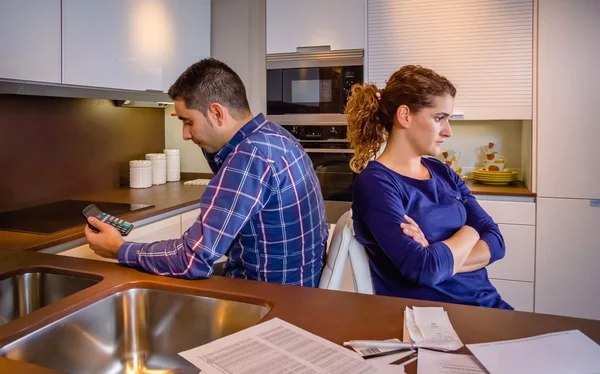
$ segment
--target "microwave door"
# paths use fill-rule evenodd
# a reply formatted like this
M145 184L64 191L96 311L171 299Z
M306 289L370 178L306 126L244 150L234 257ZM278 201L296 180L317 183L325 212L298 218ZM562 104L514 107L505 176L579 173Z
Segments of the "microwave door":
M305 114L312 113L316 114L331 113L339 113L341 100L341 69L338 67L322 67L320 68L305 68L283 69L281 82L282 84L282 104L285 114Z

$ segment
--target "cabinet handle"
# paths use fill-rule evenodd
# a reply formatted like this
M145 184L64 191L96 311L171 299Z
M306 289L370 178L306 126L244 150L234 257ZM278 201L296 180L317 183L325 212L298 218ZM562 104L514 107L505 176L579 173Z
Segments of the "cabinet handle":
M600 207L600 199L594 199L590 200L590 206L593 207Z
M331 46L329 45L323 45L321 46L312 46L298 47L296 48L296 52L327 52L331 51Z

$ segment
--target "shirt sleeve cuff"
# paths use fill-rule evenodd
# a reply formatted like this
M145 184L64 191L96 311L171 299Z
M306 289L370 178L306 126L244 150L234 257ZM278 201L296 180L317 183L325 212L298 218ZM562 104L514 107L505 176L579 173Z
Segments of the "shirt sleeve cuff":
M496 261L504 257L504 252L501 243L499 243L497 237L493 233L487 232L481 235L480 240L483 240L488 246L490 250L490 260L488 264L491 264Z
M126 242L121 245L118 251L117 255L119 264L122 264L134 267L140 267L138 259L138 253L141 247L140 243Z
M450 249L446 244L440 241L430 245L430 249L434 250L436 255L437 269L434 275L434 279L432 283L435 285L449 279L453 276L454 270L454 258Z

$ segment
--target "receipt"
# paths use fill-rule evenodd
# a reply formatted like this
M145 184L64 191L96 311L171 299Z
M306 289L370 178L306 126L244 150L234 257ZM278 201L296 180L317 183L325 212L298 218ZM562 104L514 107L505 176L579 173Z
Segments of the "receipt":
M408 306L405 310L405 322L412 341L420 347L446 351L454 351L461 348L463 344L452 326L448 316L442 307L415 307L411 310Z

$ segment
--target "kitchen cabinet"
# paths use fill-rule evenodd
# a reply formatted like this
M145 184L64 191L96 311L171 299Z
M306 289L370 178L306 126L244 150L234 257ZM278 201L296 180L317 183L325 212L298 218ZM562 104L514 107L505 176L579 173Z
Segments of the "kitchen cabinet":
M94 0L62 0L63 83L78 85L137 90L149 90L166 91L178 76L192 63L202 58L210 56L210 0L133 0L129 1L113 0L98 1Z
M493 219L498 224L535 225L535 219L536 211L534 202L499 201L487 200L481 196L476 196L479 204Z
M600 263L600 206L596 206L589 200L575 199L539 198L537 214L535 298L535 312L594 319L600 319L600 301L599 297L600 275L599 267Z
M504 258L488 266L488 276L491 282L498 290L503 299L513 306L516 310L525 311L533 311L534 305L535 267L536 203L532 202L499 201L493 200L485 200L485 197L477 196L479 204L492 218L496 222L505 241L506 253Z
M456 87L458 92L455 101L455 114L462 114L466 120L508 119L515 120L532 119L534 8L533 0L498 1L494 0L464 1L425 0L417 2L390 0L368 0L367 17L366 78L382 89L392 73L404 65L417 64L432 69L448 78ZM561 28L556 27L556 33L560 32Z
M491 282L505 301L511 305L514 309L518 311L533 312L534 308L534 284L530 282L524 282L495 279L490 279Z
M325 1L313 0L298 1L294 0L267 0L267 54L296 52L296 47L320 46L329 45L332 50L351 49L364 49L365 31L365 0L329 0Z
M600 65L600 24L597 19L600 12L600 1L578 1L568 2L557 0L541 0L539 4L538 55L538 88L537 92L538 104L538 166L538 196L543 197L586 199L600 199L600 166L598 162L598 141L600 134L595 108L600 100L600 75L597 70Z
M521 281L534 282L535 242L535 226L499 224L499 228L505 241L506 253L504 258L488 266L488 274L490 278L503 279Z
M1 0L0 5L0 36L0 49L2 56L0 60L0 78L16 79L20 80L61 83L61 0Z

